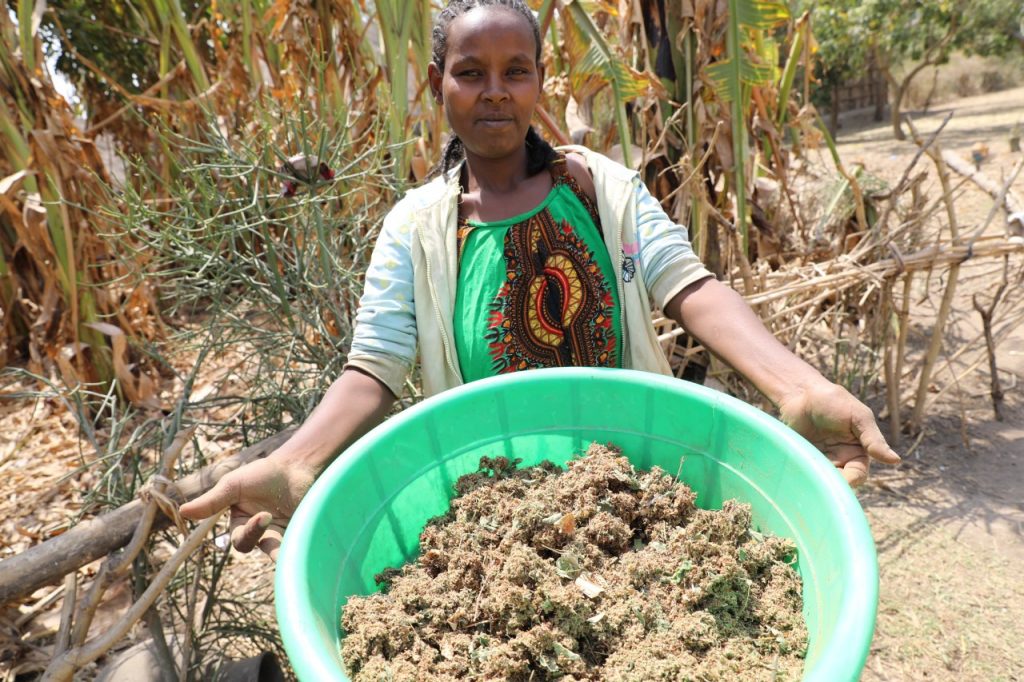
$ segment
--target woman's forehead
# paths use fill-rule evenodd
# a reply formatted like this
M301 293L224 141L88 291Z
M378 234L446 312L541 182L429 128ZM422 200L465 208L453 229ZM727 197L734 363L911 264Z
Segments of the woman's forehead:
M447 38L447 57L471 56L475 53L488 52L498 50L525 54L531 62L535 59L537 48L532 26L527 19L511 9L500 6L485 6L475 8L453 20L449 26Z

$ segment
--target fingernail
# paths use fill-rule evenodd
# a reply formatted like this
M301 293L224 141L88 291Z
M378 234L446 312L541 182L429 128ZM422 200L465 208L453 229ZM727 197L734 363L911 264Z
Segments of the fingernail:
M264 513L259 520L258 524L261 528L266 529L271 523L273 519L272 515L268 513Z

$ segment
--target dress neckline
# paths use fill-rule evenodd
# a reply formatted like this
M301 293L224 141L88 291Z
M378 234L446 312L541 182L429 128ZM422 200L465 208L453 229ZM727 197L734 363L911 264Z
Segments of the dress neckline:
M565 154L559 151L556 157L548 165L547 169L552 179L552 187L542 200L534 207L515 215L503 219L491 221L478 221L460 217L458 221L460 226L476 228L502 227L519 223L532 217L543 210L550 204L559 188L567 183L568 173Z

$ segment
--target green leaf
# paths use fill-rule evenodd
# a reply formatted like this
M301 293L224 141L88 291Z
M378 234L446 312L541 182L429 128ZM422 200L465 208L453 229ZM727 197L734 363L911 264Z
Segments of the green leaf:
M554 657L544 654L539 656L538 662L540 666L557 678L561 676L562 672L558 666L556 657Z
M608 61L605 54L599 46L592 43L582 59L575 68L581 73L599 75L609 81L625 101L645 94L649 85L648 80L631 71L622 61L616 60Z
M683 579L694 567L694 565L691 560L686 559L679 567L670 578L673 583L678 585Z
M739 24L748 29L765 31L787 21L790 16L788 8L784 2L769 0L740 0L736 5L737 16Z
M556 641L553 643L552 647L557 656L566 658L573 661L581 661L582 659L580 655Z
M709 66L706 70L707 75L711 78L714 83L716 95L724 102L730 102L739 97L740 84L757 85L764 85L773 82L774 68L769 65L754 64L744 53L740 55L739 83L735 81L736 71L732 58L717 62Z
M565 552L560 556L556 562L556 571L559 576L568 579L574 579L578 577L582 571L579 557L575 554L571 552Z

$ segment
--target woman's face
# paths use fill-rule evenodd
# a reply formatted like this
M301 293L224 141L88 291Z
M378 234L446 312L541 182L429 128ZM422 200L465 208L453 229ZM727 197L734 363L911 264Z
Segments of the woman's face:
M507 157L522 148L541 89L543 74L535 58L537 48L532 29L527 20L510 10L494 7L473 9L450 23L448 30L444 74L432 63L429 68L431 86L435 96L443 106L452 130L462 141L467 153L490 159Z

